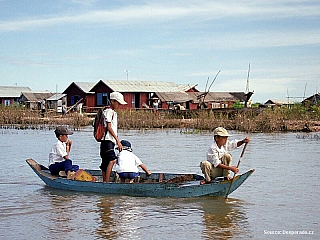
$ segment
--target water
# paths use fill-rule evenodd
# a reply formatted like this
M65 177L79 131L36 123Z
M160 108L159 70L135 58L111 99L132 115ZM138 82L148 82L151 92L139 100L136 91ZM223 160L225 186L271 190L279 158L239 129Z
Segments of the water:
M298 138L296 133L278 134L250 134L251 139L240 166L240 173L252 168L257 169L249 179L226 200L222 198L207 197L184 199L160 198L147 198L70 192L57 190L46 187L25 162L26 158L32 158L47 166L49 150L56 140L53 131L23 130L0 129L0 177L0 239L174 239L320 239L319 210L318 206L320 194L319 171L320 141L308 134L304 139ZM194 134L182 134L179 130L157 131L120 131L121 138L131 141L134 151L151 171L194 173L201 174L199 162L204 159L207 148L211 145L212 137L210 133ZM70 158L81 167L97 169L100 163L99 145L93 138L91 128L75 133L70 137L73 141ZM232 152L235 165L240 158L241 148ZM243 133L233 132L233 138L242 139ZM301 233L311 233L302 235L295 231L306 231Z

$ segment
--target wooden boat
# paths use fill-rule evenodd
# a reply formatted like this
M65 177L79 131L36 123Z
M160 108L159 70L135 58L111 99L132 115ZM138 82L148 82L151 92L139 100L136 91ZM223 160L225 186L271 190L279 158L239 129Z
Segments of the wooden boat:
M208 184L200 185L200 181L204 179L203 176L195 174L183 174L161 173L154 173L150 176L146 176L145 172L141 172L139 177L135 183L120 183L116 173L112 172L109 184L102 182L101 170L85 170L97 179L95 182L71 180L61 176L52 175L48 169L34 160L32 159L27 159L26 161L33 170L48 186L53 188L74 191L100 193L116 195L123 195L149 197L172 197L181 198L207 196L225 196L227 193L230 186L231 180L223 180L216 179ZM252 169L243 174L236 176L232 184L230 191L232 193L255 171Z

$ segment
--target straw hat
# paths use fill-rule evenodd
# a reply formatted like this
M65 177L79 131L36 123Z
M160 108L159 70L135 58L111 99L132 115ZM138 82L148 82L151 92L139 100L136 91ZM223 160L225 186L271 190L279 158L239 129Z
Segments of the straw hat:
M233 136L229 134L225 128L221 127L217 127L214 131L213 130L214 136L219 136L226 137Z

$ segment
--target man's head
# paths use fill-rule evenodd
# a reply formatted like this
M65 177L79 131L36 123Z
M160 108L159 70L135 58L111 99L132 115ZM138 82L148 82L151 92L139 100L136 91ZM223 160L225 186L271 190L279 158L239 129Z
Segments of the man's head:
M233 136L229 134L225 128L221 127L216 127L218 128L214 129L213 134L214 132L214 136L226 137Z
M128 103L124 101L124 98L122 94L118 92L112 92L110 95L111 104L112 104L114 108L116 108L118 104L125 105L123 104L127 104Z
M228 137L231 136L227 131L225 128L221 127L217 127L213 132L214 134L214 138L218 146L221 147L221 146L226 144L227 140Z

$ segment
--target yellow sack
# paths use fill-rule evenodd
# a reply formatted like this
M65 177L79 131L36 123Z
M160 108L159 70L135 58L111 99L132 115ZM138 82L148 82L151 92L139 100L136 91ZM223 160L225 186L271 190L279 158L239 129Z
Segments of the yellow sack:
M88 181L95 182L97 180L96 177L93 176L89 173L82 169L79 169L74 175L74 180L83 181Z

